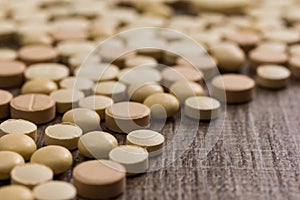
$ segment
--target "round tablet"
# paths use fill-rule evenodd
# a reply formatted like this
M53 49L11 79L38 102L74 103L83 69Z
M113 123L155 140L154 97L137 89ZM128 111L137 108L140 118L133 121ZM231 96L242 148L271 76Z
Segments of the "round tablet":
M44 137L46 146L47 145L57 145L62 146L70 150L73 150L77 148L79 138L80 138L83 133L83 131L77 126L73 124L69 123L61 123L63 124L58 124L50 126L48 126L45 130L45 135Z
M144 104L150 108L151 110L151 116L158 119L162 119L174 116L179 110L180 107L179 102L176 98L176 97L170 94L164 93L158 93L150 96L145 99Z
M23 61L28 64L38 63L49 62L56 62L58 57L58 51L52 47L51 46L41 45L29 45L21 48L18 53L19 58Z
M56 104L56 111L59 113L64 113L73 108L79 107L78 106L80 99L84 98L84 93L80 91L72 89L61 89L56 91L55 91L50 94L50 97L55 100Z
M18 185L12 185L8 186L4 186L0 188L0 194L1 198L9 200L33 200L35 199L31 191L31 190L26 187Z
M189 97L185 102L184 112L188 117L199 120L211 120L217 118L219 114L221 105L219 101L213 98L202 96L204 97Z
M159 93L163 93L164 91L163 87L159 84L154 82L150 82L146 83L139 83L131 84L128 89L128 95L130 99L130 100L142 103L147 97L153 94Z
M228 74L216 77L212 80L213 92L213 97L217 98L220 101L225 101L229 104L240 103L244 103L250 101L253 97L253 91L255 84L254 80L244 75L236 74ZM226 94L226 99L225 97Z
M136 130L129 133L126 138L126 144L129 145L136 145L141 147L146 148L150 156L155 156L160 154L163 146L165 139L163 135L155 131L149 130L143 129L145 130Z
M7 134L24 134L29 136L30 137L34 140L36 140L37 132L37 126L33 123L29 121L20 119L8 119L0 124L0 137Z
M15 119L24 119L32 122L36 124L43 124L52 121L55 117L55 112L56 108L55 105L55 101L50 97L46 95L40 94L24 94L26 95L21 95L16 97L10 102L11 110L11 117Z
M97 95L101 95L106 96L111 98L116 102L118 102L126 98L126 87L123 83L114 81L108 81L106 82L101 82L95 85L94 89L94 93Z
M66 40L86 40L88 37L88 33L84 30L73 31L75 30L62 29L64 30L56 30L51 33L51 34L55 41L60 42Z
M140 67L138 66L152 67L156 67L158 63L157 62L153 57L148 56L136 55L138 56L126 58L125 61L125 67L129 68Z
M118 75L120 71L118 67L116 65L104 63L97 64L97 63L88 64L83 63L82 67L76 69L75 72L76 76L82 78L87 78L95 82L113 81L116 80Z
M264 39L267 40L271 41L280 42L288 44L291 44L299 42L300 38L299 34L297 30L289 29L277 29L269 31L268 31L264 33Z
M122 145L117 147L110 151L109 155L109 159L116 162L121 164L125 167L127 174L128 175L132 175L146 172L149 166L149 162L148 157L149 159L149 154L146 149L138 146L128 145Z
M31 65L26 69L25 74L26 79L48 79L57 82L65 78L69 75L69 70L65 65L54 63L41 63L37 64Z
M25 164L25 162L22 156L19 154L15 152L9 151L0 151L0 180L5 180L10 179L10 173L12 169L16 166Z
M254 47L256 46L256 44L260 42L262 38L260 34L257 32L252 31L248 31L242 30L244 31L233 31L231 32L225 36L227 40L237 43L240 46L245 50L248 51Z
M32 154L36 151L37 147L35 142L33 139L26 135L20 134L9 134L2 136L0 139L0 151L12 151L20 154L24 159L25 160L29 160Z
M51 181L39 185L35 187L34 187L33 191L34 197L35 195L36 200L72 200L76 199L76 194L77 192L75 187L71 184L67 182L61 181Z
M25 64L21 62L17 61L2 61L4 62L0 62L0 88L5 88L16 87L21 85L23 81L23 74L25 70Z
M299 56L300 54L300 45L299 44L295 44L295 45L290 46L289 51L290 55L293 56Z
M150 125L150 109L146 106L140 103L132 102L121 102L112 105L105 110L105 124L107 128L115 132L122 133L127 133L137 129L146 128Z
M56 83L50 80L44 79L35 79L28 81L22 86L21 93L24 94L29 94L36 93L49 95L52 92L57 90L58 88Z
M100 126L100 116L94 111L89 109L81 108L78 108L70 110L63 115L62 121L65 122L75 123L78 126L85 132L92 131L98 129Z
M13 96L10 92L4 90L0 90L0 119L2 119L8 117L10 112L10 101L12 100Z
M46 166L41 164L32 163L28 163L24 165L16 166L11 172L11 183L25 186L31 189L37 185L49 181L53 179L53 172L50 168Z
M257 68L257 78L256 80L258 85L265 88L276 89L282 88L286 86L289 78L290 78L291 72L286 67L278 65L262 65Z
M92 199L106 199L116 197L123 193L125 191L126 183L125 168L121 165L112 161L104 160L96 160L94 161L90 161L84 162L75 167L73 173L73 183L77 189L78 195L85 198Z
M100 95L95 95L93 96L89 96L80 100L79 103L79 107L88 109L93 110L97 112L101 119L105 119L105 109L112 105L115 102L109 97L108 97Z
M146 67L148 66L142 66L144 67L139 67L128 69L124 69L119 73L118 78L119 81L127 85L130 85L136 83L156 82L160 82L162 78L162 77L159 71L155 69L149 68Z
M14 50L5 48L1 48L0 51L0 59L1 63L3 61L12 61L16 59L17 57L17 52Z
M194 82L182 80L179 80L171 85L170 90L170 91L178 100L182 105L188 97L195 96L201 96L205 95L205 92L203 88L200 84Z
M90 158L103 159L108 159L109 152L114 148L118 146L118 142L116 138L112 135L108 133L99 131L93 131L95 132L91 132L87 133L81 137L80 138L78 144L78 146L80 153L86 157Z
M293 76L294 77L298 79L300 79L300 56L292 56L289 60L290 69Z
M263 42L259 44L256 48L256 50L275 51L284 53L287 49L287 45L285 43L279 42L265 41L267 42Z
M73 159L72 155L69 150L63 147L55 145L51 145L49 146L43 147L34 152L30 160L31 163L36 163L45 165L52 169L55 175L60 174L68 170L72 164L73 163Z
M92 93L92 92L94 85L93 81L86 78L74 77L69 77L65 79L63 79L60 83L60 87L64 89L74 89L82 92L86 95L85 96L93 94Z

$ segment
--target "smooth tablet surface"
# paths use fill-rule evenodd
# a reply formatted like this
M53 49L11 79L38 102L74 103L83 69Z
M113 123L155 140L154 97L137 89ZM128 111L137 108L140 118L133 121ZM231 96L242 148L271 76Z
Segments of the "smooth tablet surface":
M11 180L12 184L13 184L23 185L31 189L37 185L51 180L53 179L53 172L50 168L46 166L41 164L32 163L28 163L24 165L16 166L11 172Z
M60 174L68 170L71 165L72 165L73 159L72 155L69 150L63 147L55 145L51 145L49 146L43 147L37 150L32 156L30 160L31 163L36 163L43 164L47 166L52 169L55 175Z
M125 69L120 72L118 76L118 80L123 83L127 85L130 85L137 82L140 83L145 82L143 83L150 82L160 82L162 78L162 77L159 71L155 69L150 68L146 66L140 66L142 67L138 67L130 69Z
M85 78L75 77L69 77L65 79L63 79L60 83L60 87L64 89L74 89L80 91L82 91L85 95L86 96L91 94L93 89L94 85L93 81L90 80Z
M91 132L87 133L81 137L80 138L78 144L78 146L80 153L86 157L90 158L103 159L108 159L109 152L118 145L118 142L114 136L106 132L94 131L95 132Z
M148 159L149 155L146 149L145 149L141 147L130 145L122 145L117 147L110 151L109 155L109 159L113 161L117 162L121 164L125 167L127 174L131 175L132 174L142 173L146 172L149 166L149 162Z
M21 93L24 94L31 94L33 93L44 94L48 95L52 92L57 90L58 88L56 83L50 80L44 79L34 79L29 81L28 81L22 86Z
M123 83L114 81L108 81L106 82L101 82L96 85L94 89L94 91L96 95L100 95L107 96L111 98L116 102L120 101L126 98L126 87Z
M77 189L79 196L90 199L104 199L116 197L123 193L125 189L126 185L126 178L125 174L126 170L123 166L115 162L106 160L99 160L95 161L90 161L84 162L75 167L73 173L73 183Z
M147 56L146 56L139 55L134 57L130 57L126 59L125 60L125 66L129 68L140 67L138 66L152 67L156 67L158 63L157 62L153 57Z
M288 58L287 54L284 52L275 51L271 50L265 50L253 49L249 54L250 61L254 64L252 65L267 64L283 64L287 62Z
M84 93L80 91L72 89L61 89L56 91L55 91L50 94L50 97L55 100L56 104L56 111L59 113L64 113L73 108L79 107L78 106L80 99L84 98Z
M2 199L9 200L34 200L34 197L31 191L31 190L26 187L18 185L13 185L9 186L5 186L0 188L0 196Z
M13 96L10 92L4 90L0 90L0 119L2 119L8 117L10 112L10 101L12 100Z
M200 120L211 120L217 118L220 110L221 105L219 101L213 98L207 97L189 97L185 102L184 113L189 117Z
M36 199L39 200L75 200L76 198L76 194L77 192L75 187L71 184L67 182L61 181L51 181L39 185L37 186L33 189L33 193Z
M23 156L24 160L29 160L32 154L36 151L37 147L35 142L33 139L26 135L20 134L9 134L2 136L0 139L0 151L4 150L8 151L12 151L18 153L22 156Z
M143 103L144 100L149 96L156 93L163 93L164 91L163 87L159 84L154 82L150 82L148 83L139 83L131 84L128 89L128 95L131 100L134 101L138 102Z
M113 81L116 80L120 70L119 69L116 65L104 63L98 63L88 64L89 63L82 65L82 67L76 69L75 72L76 76L82 78L87 78L95 82Z
M33 123L29 121L20 119L8 119L0 124L0 137L7 134L24 134L29 136L34 140L36 140L37 132L37 126Z
M173 116L174 115L179 111L179 102L176 98L176 97L170 94L164 93L156 93L158 94L154 94L145 99L144 104L150 108L151 110L151 116L155 118L162 119Z
M23 74L25 70L25 66L26 67L24 63L17 61L2 61L4 62L0 62L0 88L5 88L16 87L21 85L23 81Z
M61 123L63 124L58 124L50 126L48 126L45 130L45 135L44 137L46 146L47 145L57 145L62 146L70 150L73 150L77 148L79 138L80 138L83 133L83 131L77 126L73 124L69 123Z
M17 52L14 50L5 48L1 48L0 51L0 61L12 61L16 59L17 57Z
M80 100L79 103L79 107L88 109L93 110L97 112L101 119L105 119L105 109L112 105L114 102L110 97L99 95L95 95L93 96L89 96Z
M55 101L50 97L46 95L38 94L24 94L26 95L21 95L16 97L10 102L11 110L11 117L15 119L24 119L32 122L37 124L41 124L49 122L55 118L55 112L56 108L55 105Z
M30 46L25 46L20 49L18 55L21 60L29 64L45 62L54 62L56 61L58 57L58 53L57 50L50 46L42 45L28 45Z
M19 154L15 152L11 151L0 151L0 180L6 180L10 178L10 173L12 169L16 166L25 164L25 162L22 156Z
M85 132L91 131L100 128L100 116L94 111L88 109L82 108L78 108L70 110L63 115L62 121L65 122L69 122L74 123L78 126Z

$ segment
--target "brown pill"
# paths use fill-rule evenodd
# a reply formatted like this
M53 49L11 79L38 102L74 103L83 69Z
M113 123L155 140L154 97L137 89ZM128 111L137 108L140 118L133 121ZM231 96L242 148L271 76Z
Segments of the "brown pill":
M231 32L225 36L227 40L237 43L239 46L243 48L243 50L248 51L251 49L256 46L256 44L260 42L262 38L257 32L251 31L240 31L242 30L238 31Z
M300 56L294 56L290 58L289 61L290 69L293 77L298 78L296 79L300 79Z
M10 112L10 105L9 105L11 100L12 100L13 97L11 93L4 90L0 90L0 119L2 119L8 117Z
M58 56L58 52L53 47L45 45L29 45L22 47L19 51L19 57L20 59L28 64L31 64L45 62L53 62L57 61Z
M13 99L10 104L11 108L11 117L15 119L24 119L32 122L38 124L43 124L49 122L55 118L55 113L56 109L55 102L52 98L46 95L40 94L27 94L25 95L21 95Z
M88 38L88 34L85 30L81 30L75 31L73 30L64 29L60 30L56 30L53 32L52 33L52 37L58 42L66 40L84 40Z
M134 130L143 128L147 128L150 124L150 109L146 106L140 103L132 102L122 102L114 104L106 109L105 114L105 124L107 128L113 131L120 133L128 133Z
M0 62L0 88L5 88L16 87L21 85L23 81L23 74L25 70L25 64L21 62L15 61L3 61L5 62Z
M90 161L84 162L76 166L73 172L73 183L77 190L79 196L90 199L106 199L116 197L123 193L126 187L126 170L122 165L112 161L104 160L98 160L96 161Z
M219 100L224 102L225 100L228 104L243 103L250 101L253 97L253 91L255 84L254 80L244 75L234 74L227 74L221 76L215 77L212 81L213 89L213 93L212 95Z

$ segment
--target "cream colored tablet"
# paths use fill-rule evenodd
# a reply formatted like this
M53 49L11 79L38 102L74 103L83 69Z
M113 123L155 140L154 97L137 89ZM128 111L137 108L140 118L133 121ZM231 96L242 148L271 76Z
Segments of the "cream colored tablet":
M5 180L10 179L10 173L12 169L16 166L22 165L26 163L25 162L23 158L20 154L10 151L0 151L0 180Z
M37 185L49 181L53 179L53 172L50 168L46 166L41 164L32 163L28 163L24 165L16 166L11 172L11 183L14 184L23 185L31 189Z
M140 66L142 67L138 67L130 69L123 69L118 76L118 80L123 83L127 85L130 85L136 83L156 82L160 82L162 79L162 77L159 71L155 69L149 68L148 68L145 66Z
M79 102L83 97L84 99L84 93L80 91L72 89L62 89L55 91L50 94L50 97L55 100L56 104L56 109L58 113L64 113L73 108L79 107L78 106Z
M138 66L152 67L156 67L158 63L157 62L153 57L147 56L138 55L138 56L126 58L125 61L125 67L129 68L140 67Z
M148 161L149 155L147 151L147 150L141 147L130 145L122 145L117 147L110 151L109 155L109 159L116 162L121 164L125 167L127 174L128 175L132 175L146 172L149 166L149 159Z
M94 111L89 109L81 108L77 108L69 111L64 114L62 120L63 122L67 122L74 123L82 129L84 133L85 132L92 131L97 129L100 128L100 116Z
M11 61L16 60L17 56L17 52L14 50L5 48L1 48L0 51L0 61Z
M135 83L130 85L128 89L128 97L133 101L143 103L144 100L149 96L153 94L159 93L163 93L164 91L163 87L159 84L154 82L151 82L147 83Z
M217 118L220 112L220 109L221 105L219 101L213 98L207 97L189 97L185 102L184 112L188 117L199 120L211 120Z
M23 156L24 160L29 160L32 154L36 151L37 147L35 142L33 139L26 135L22 134L9 134L2 136L0 139L0 151L6 150L7 151L12 151L18 153L22 156Z
M95 95L93 96L89 96L80 100L79 105L79 107L88 109L96 111L100 117L100 118L104 120L105 116L105 109L112 105L115 102L110 97L99 95Z
M299 42L300 38L300 36L297 30L289 29L280 29L276 30L272 30L264 33L264 38L267 40L277 42L281 42L287 44L291 44Z
M294 45L293 45L289 48L289 52L291 56L300 56L300 45L298 44Z
M113 149L118 146L118 142L116 138L112 135L105 132L96 131L92 132L89 132L84 135L79 139L78 146L80 153L86 157L90 158L103 159L108 159L109 155L109 152Z
M262 86L263 87L273 89L277 89L282 88L286 86L289 78L290 78L291 72L286 67L278 65L262 65L257 68L257 78L256 80L258 85Z
M75 200L76 198L76 194L77 192L75 187L71 184L67 182L61 181L51 181L39 185L37 186L33 189L33 193L36 199L37 200Z
M82 78L87 78L95 82L113 81L117 79L117 75L118 76L120 71L119 69L116 65L104 63L94 63L88 64L90 63L86 63L81 67L76 69L75 72L76 76Z
M263 42L259 44L256 48L256 49L261 50L262 50L271 51L269 50L280 52L285 52L287 49L287 45L285 43L279 42L265 41L267 42Z
M34 79L28 81L22 86L21 93L24 94L29 94L36 93L49 95L52 92L57 90L58 89L57 84L53 81L45 79Z
M170 92L178 99L181 104L183 104L188 97L195 96L201 96L205 95L205 93L204 88L199 84L194 82L182 80L180 81L178 81L172 84L170 88Z
M47 79L52 80L56 82L58 82L63 79L67 77L69 74L69 70L65 65L54 63L39 63L41 64L37 64L31 65L26 69L25 74L26 79Z
M62 80L59 85L60 85L61 88L66 89L72 89L77 90L83 92L85 96L91 95L94 85L93 81L90 80L86 78L74 77L69 77L67 78Z
M129 145L136 145L141 147L146 148L150 156L155 156L160 154L164 143L165 139L163 135L155 131L143 129L144 130L136 130L129 133L126 138L126 144Z
M71 166L73 162L73 158L72 155L69 150L63 147L55 145L51 145L49 146L43 147L37 150L32 156L30 160L31 163L37 163L45 165L52 169L55 175L60 174L68 170Z
M97 95L101 95L106 96L111 98L116 102L118 102L125 99L126 97L126 87L123 83L114 81L109 81L105 82L101 82L95 85L94 89L94 93Z
M70 150L73 150L77 148L79 138L80 138L83 133L83 131L79 127L74 124L68 123L61 123L63 124L58 124L50 126L48 126L45 130L45 135L44 137L46 146L47 145L57 145L62 146Z
M0 195L2 199L11 200L33 200L35 199L31 191L31 190L26 187L18 185L12 185L8 186L5 186L0 188Z
M150 108L151 110L151 116L155 118L162 119L169 117L174 116L179 110L180 105L178 99L177 101L176 97L170 94L164 93L158 93L150 96L145 99L144 104Z
M29 121L20 119L10 119L5 121L0 124L0 137L7 134L24 134L29 136L34 140L36 140L37 132L37 126L33 123Z

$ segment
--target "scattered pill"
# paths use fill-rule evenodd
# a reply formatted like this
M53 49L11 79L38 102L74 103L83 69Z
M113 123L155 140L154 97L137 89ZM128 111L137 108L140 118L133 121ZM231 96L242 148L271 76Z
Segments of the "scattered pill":
M31 191L31 190L24 186L16 185L12 185L8 186L5 186L0 188L0 195L2 199L11 200L33 200L35 199Z
M0 59L1 63L3 61L11 61L16 60L17 56L17 52L15 50L6 48L1 48L0 51Z
M115 103L125 99L126 97L126 87L123 83L114 81L108 81L106 82L101 82L95 85L94 89L94 93L97 95L101 95L109 97L113 99Z
M34 140L36 140L37 134L37 126L33 123L29 121L20 119L8 119L0 124L0 137L7 134L23 134L27 135L33 139Z
M10 101L11 101L13 97L11 93L9 92L4 90L0 90L0 119L3 119L9 116L10 112Z
M257 50L268 51L275 51L283 53L284 52L287 50L287 45L281 42L277 42L265 41L267 42L263 42L259 44L256 48Z
M74 77L69 77L67 78L62 80L59 85L63 89L72 89L77 90L83 92L85 96L91 95L94 85L93 81L90 80L86 78Z
M130 85L136 83L156 82L160 82L162 78L162 76L158 70L151 68L146 67L148 66L139 66L141 67L130 68L124 69L120 72L118 76L118 80L126 85Z
M163 87L159 84L154 82L150 82L146 83L137 83L131 84L128 88L128 95L130 99L130 100L142 103L147 97L153 94L159 93L163 93L164 91Z
M27 81L22 87L21 90L22 95L23 94L34 94L32 93L44 94L48 95L52 92L57 90L58 88L56 83L50 80L44 79L35 79Z
M56 30L51 33L51 34L55 41L60 42L66 40L86 40L88 38L88 34L87 32L83 30L79 31L69 30L63 29L65 30Z
M264 39L267 40L276 42L280 42L288 44L293 44L299 42L300 38L299 34L297 30L289 29L277 29L269 31L268 31L264 33Z
M51 93L50 96L56 103L56 109L58 113L64 113L73 108L74 108L78 107L79 103L79 102L83 97L84 99L84 93L80 91L73 89L61 89Z
M5 180L10 179L10 174L12 169L16 166L25 164L25 162L22 156L19 154L15 152L11 151L0 151L0 180Z
M139 56L132 57L128 57L130 58L125 59L125 66L128 68L132 68L141 66L148 67L155 67L158 65L157 61L152 57L148 56L137 55Z
M29 45L21 48L18 53L19 58L23 61L28 64L40 63L47 62L53 62L57 61L58 55L58 54L57 50L50 46L42 45Z
M79 107L88 109L96 111L100 117L100 118L104 120L105 118L105 109L112 105L115 102L110 97L99 95L95 95L93 96L89 96L80 100L79 103Z
M23 82L23 74L25 70L25 64L21 62L17 61L2 61L4 62L0 62L0 88L8 88L20 86Z

